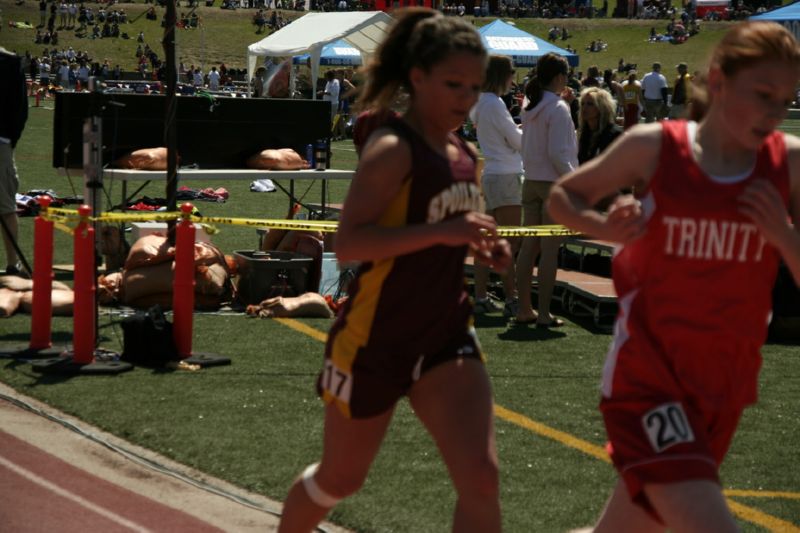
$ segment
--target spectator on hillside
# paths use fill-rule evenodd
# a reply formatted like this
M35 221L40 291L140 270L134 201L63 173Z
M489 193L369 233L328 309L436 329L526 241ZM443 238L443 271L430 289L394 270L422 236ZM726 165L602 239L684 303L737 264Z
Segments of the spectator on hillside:
M40 0L39 5L39 10L40 18L39 27L44 27L46 23L47 17L47 0Z
M69 10L68 6L65 1L61 1L58 6L59 26L60 28L64 28L67 26L67 22Z
M257 27L257 34L263 33L266 23L266 19L263 10L259 9L254 17L253 22Z
M200 88L204 86L204 82L203 75L200 69L196 68L193 73L193 84L196 88Z
M645 122L650 123L661 120L665 117L665 112L667 108L668 96L668 87L666 79L661 72L661 63L655 62L652 67L652 71L645 75L642 80L641 86L644 99L645 115Z

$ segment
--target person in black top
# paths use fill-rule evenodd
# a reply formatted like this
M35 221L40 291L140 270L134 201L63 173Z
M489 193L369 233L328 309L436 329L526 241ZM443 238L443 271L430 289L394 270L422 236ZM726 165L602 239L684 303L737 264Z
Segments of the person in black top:
M17 237L16 194L19 184L14 158L13 151L21 135L28 117L28 103L25 78L19 57L0 47L0 217L2 217L2 235L6 253L6 263L5 274L20 274L20 268L17 264L17 255L14 245Z
M601 153L618 137L623 133L623 128L616 123L616 113L617 105L608 91L594 87L584 89L579 96L580 108L578 132L578 159L581 166ZM595 207L605 211L613 197L602 200Z

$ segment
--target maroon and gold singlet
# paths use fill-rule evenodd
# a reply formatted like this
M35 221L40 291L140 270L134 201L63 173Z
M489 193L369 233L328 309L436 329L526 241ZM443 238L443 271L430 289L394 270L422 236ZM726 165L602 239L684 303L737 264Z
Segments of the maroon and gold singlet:
M325 366L318 380L318 388L327 402L334 401L345 415L357 418L377 415L392 406L426 370L441 362L458 357L482 357L470 325L472 306L465 288L463 270L467 247L438 245L407 254L362 264L349 288L350 297L331 328L325 351ZM387 127L409 144L412 161L411 170L398 193L378 222L381 226L394 227L436 223L472 211L480 211L480 192L476 182L474 157L462 139L450 134L450 143L458 148L458 159L451 161L437 153L403 120L395 120Z

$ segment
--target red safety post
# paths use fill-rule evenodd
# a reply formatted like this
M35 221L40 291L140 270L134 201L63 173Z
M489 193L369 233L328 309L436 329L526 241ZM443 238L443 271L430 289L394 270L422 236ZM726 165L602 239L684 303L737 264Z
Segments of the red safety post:
M40 105L41 94L41 90L38 90L37 88L35 95L35 107L39 107Z
M74 295L73 318L73 362L77 364L88 364L94 362L95 338L95 294L96 290L94 277L95 267L94 229L88 219L92 208L84 204L77 209L81 219L74 235Z
M176 228L175 262L173 288L173 337L179 355L183 360L192 356L192 327L193 321L195 277L194 268L194 254L195 228L190 218L193 208L192 203L185 203L180 206L182 218Z
M50 196L39 196L40 214L34 222L34 262L33 283L31 336L29 350L42 350L51 347L51 328L52 300L51 296L53 275L53 238L54 224L45 218L51 201Z

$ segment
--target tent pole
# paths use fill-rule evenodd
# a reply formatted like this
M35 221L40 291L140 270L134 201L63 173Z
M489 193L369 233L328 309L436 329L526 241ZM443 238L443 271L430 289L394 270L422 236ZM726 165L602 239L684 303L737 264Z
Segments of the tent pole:
M168 211L176 211L177 171L177 130L176 126L177 104L177 73L175 52L176 0L169 0L166 5L166 24L162 44L164 48L166 60L166 85L164 143L167 148L167 173L166 194ZM174 233L169 230L170 241L174 243ZM174 226L174 222L170 226L170 230Z

